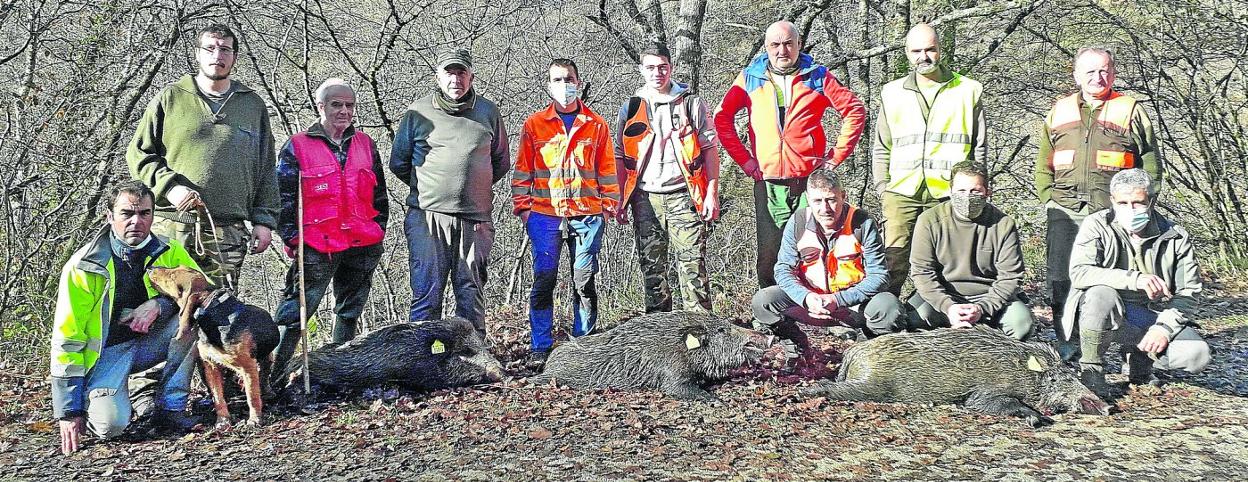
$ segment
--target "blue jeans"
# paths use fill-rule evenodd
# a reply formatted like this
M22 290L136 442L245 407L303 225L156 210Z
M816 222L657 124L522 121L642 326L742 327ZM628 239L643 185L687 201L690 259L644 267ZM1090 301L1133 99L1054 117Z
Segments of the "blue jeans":
M476 221L458 216L410 208L407 213L404 226L409 250L409 274L413 299L411 303L409 321L436 320L442 318L444 290L449 276L456 301L456 315L471 321L479 332L485 333L485 313L484 284L487 278L486 268L495 233L493 223L486 221Z
M198 336L189 336L186 341L173 340L178 324L177 314L167 319L155 321L147 334L115 345L106 345L85 380L87 423L89 429L100 437L111 438L120 435L129 424L132 412L127 381L131 374L151 369L162 361L166 363L161 376L162 393L157 397L157 407L167 410L180 411L186 407L195 356L194 346ZM107 339L108 327L104 327L103 339Z
M529 318L532 334L531 348L535 351L547 351L552 347L553 294L557 281L560 254L565 243L572 260L571 265L574 284L573 297L574 322L572 336L582 336L590 332L596 322L598 299L595 283L595 276L599 269L597 256L601 248L605 222L603 216L597 215L563 218L530 212L526 226L526 230L531 240L534 263L534 280L530 295Z

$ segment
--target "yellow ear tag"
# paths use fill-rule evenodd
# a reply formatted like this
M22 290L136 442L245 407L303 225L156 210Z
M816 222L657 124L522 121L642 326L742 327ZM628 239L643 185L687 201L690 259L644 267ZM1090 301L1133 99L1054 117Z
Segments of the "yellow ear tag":
M446 350L445 344L440 340L435 339L432 344L431 349L431 354L440 354L445 352Z
M701 346L700 340L694 336L690 334L688 334L685 339L686 347L690 350L698 348Z
M1037 358L1033 355L1031 355L1028 360L1027 364L1027 368L1032 371L1041 372L1045 370L1045 365Z

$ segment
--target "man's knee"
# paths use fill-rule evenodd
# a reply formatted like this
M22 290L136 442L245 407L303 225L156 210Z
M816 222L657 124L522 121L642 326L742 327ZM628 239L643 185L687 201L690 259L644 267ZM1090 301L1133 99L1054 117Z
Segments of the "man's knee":
M1176 340L1171 342L1166 352L1167 363L1165 369L1181 369L1190 373L1198 373L1204 370L1210 362L1212 357L1212 350L1205 340Z
M1021 301L1015 300L1005 309L1001 319L1001 329L1008 336L1020 341L1024 341L1030 338L1034 327L1035 321L1029 307Z
M764 325L773 325L779 322L781 318L781 314L786 308L795 304L783 291L779 286L772 286L759 290L754 296L751 302L751 306L754 317L758 322Z
M1083 330L1095 330L1102 331L1111 329L1115 312L1121 309L1122 301L1116 289L1103 285L1096 285L1087 289L1083 294L1079 310L1079 327Z
M131 408L128 398L119 391L113 390L107 394L98 389L89 395L89 401L87 409L87 427L90 432L103 439L111 439L120 436L128 426L130 422Z
M873 336L899 332L905 330L906 326L903 316L904 311L900 300L893 293L885 291L877 294L870 299L864 310L867 328Z

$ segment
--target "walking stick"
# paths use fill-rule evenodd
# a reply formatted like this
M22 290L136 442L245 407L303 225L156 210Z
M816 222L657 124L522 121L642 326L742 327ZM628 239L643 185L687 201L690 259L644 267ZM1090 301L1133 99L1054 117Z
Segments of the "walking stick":
M310 394L309 362L308 355L308 317L306 300L304 239L304 200L302 194L302 179L298 181L297 194L298 198L297 221L298 242L297 251L299 299L303 373L303 381L306 394Z

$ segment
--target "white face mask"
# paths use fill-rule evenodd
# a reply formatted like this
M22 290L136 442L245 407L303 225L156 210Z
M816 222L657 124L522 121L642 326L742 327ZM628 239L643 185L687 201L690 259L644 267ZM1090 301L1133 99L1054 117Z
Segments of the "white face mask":
M1128 232L1133 234L1141 232L1148 224L1150 218L1149 208L1145 207L1138 210L1133 209L1127 205L1123 207L1114 207L1115 218L1116 222Z
M576 101L579 92L576 84L559 82L549 84L549 93L554 100L562 107L567 107Z

